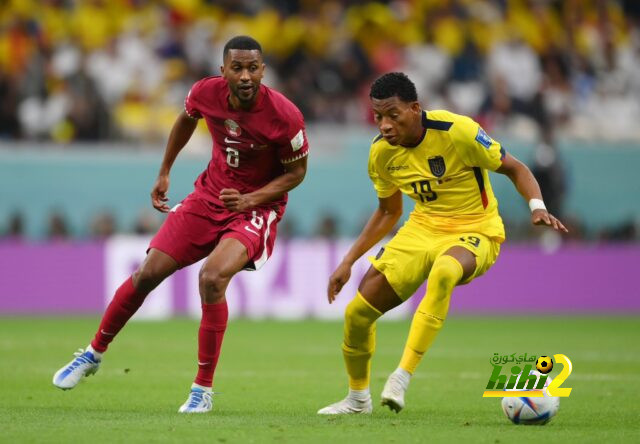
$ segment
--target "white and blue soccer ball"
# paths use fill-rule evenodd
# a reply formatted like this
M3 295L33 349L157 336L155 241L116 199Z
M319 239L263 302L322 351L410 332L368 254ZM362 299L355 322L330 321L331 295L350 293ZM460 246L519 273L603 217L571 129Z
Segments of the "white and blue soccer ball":
M532 425L543 425L547 423L557 414L559 407L559 398L548 395L546 388L552 380L548 378L545 384L545 390L543 390L544 397L504 397L502 400L502 408L507 418L515 424ZM533 371L529 374L536 374L542 376L538 371Z

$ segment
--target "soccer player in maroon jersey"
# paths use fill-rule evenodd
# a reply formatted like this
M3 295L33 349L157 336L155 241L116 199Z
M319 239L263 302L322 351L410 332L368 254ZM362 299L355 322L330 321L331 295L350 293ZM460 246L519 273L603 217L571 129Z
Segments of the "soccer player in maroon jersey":
M302 182L306 173L308 148L303 117L295 105L278 92L261 84L264 68L261 46L252 37L238 36L227 42L223 52L222 77L206 77L195 83L186 98L184 111L179 115L171 131L158 176L151 192L151 200L154 208L169 215L163 225L151 241L145 261L117 290L103 317L95 336L85 351L81 349L73 360L54 375L53 384L62 389L71 389L85 376L96 372L109 344L142 304L146 296L166 278L179 269L206 258L199 274L199 289L202 305L202 316L198 338L198 371L187 401L180 407L179 412L206 412L212 409L212 381L228 319L225 291L232 277L243 269L256 270L264 264L272 252L278 223L284 213L288 192ZM207 167L195 182L195 190L180 203L170 209L167 203L171 168L178 154L190 138L200 118L205 119L213 140L212 158Z

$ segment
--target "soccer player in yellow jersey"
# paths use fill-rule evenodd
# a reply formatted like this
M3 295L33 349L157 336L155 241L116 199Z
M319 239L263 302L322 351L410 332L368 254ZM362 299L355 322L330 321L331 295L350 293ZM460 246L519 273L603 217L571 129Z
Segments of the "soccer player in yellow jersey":
M406 301L426 279L427 291L413 318L405 348L398 367L388 378L381 395L381 403L398 412L404 407L404 395L418 364L442 327L447 315L451 295L455 286L465 284L486 272L495 262L505 235L487 170L507 175L531 208L531 222L535 225L545 225L562 232L567 231L561 222L546 211L538 184L528 168L508 153L472 119L446 111L424 111L418 101L415 86L403 73L388 73L377 79L371 87L370 94L375 120L381 133L372 141L369 159L369 174L379 199L379 206L329 280L328 299L331 304L349 278L353 263L391 231L402 214L402 192L415 200L415 207L408 220L391 240L370 260L372 265L360 283L358 292L345 311L343 351L349 383L349 393L345 399L320 410L319 414L371 413L372 405L369 390L371 359L375 346L375 322L383 313Z

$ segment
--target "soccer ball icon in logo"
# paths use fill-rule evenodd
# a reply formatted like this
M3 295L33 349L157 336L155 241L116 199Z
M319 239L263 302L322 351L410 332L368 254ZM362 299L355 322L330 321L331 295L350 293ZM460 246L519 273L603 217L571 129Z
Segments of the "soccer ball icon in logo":
M553 366L553 361L550 357L546 356L540 356L536 361L536 368L540 373L545 374L549 373L552 370Z

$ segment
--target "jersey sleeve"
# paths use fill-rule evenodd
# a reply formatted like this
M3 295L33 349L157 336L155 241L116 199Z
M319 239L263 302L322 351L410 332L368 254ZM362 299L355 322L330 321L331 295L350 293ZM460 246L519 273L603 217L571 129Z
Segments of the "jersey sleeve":
M396 193L399 188L391 182L382 177L379 173L378 157L375 154L373 145L370 152L368 167L368 173L378 197L381 198L386 198L391 196Z
M490 137L479 124L470 118L463 117L455 121L451 131L456 150L465 164L470 167L479 167L493 171L497 170L501 165L506 153L500 143Z
M281 164L288 164L303 158L308 155L309 149L308 140L306 134L303 116L299 110L295 109L289 121L287 122L285 136L281 144L278 153Z
M200 111L199 103L200 103L202 93L203 85L205 79L202 79L194 84L188 93L185 99L184 106L185 111L188 116L194 119L198 119L202 118L202 114Z

